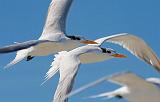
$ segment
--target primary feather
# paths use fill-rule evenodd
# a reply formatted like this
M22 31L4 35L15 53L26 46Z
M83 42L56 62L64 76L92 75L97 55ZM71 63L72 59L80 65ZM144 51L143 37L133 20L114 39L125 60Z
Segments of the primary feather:
M98 43L100 43L96 46L101 46L104 42L108 42L120 45L121 46L126 49L134 55L142 60L146 62L152 66L158 71L160 72L160 61L158 57L155 53L149 46L145 41L138 37L134 35L126 33L120 33L122 34L117 34L101 38L100 38L94 41Z
M51 65L51 67L47 73L46 72L45 81L46 81L53 77L58 71L60 67L60 64L62 59L67 53L67 51L61 51L63 52L58 52L60 53L53 55L55 56L54 60Z

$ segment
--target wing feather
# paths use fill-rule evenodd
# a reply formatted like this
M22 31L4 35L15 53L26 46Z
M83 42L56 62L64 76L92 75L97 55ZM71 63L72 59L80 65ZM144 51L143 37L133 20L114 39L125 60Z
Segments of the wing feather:
M124 33L120 34L118 34L102 38L95 40L97 42L99 46L105 42L108 42L120 45L121 46L126 49L134 55L139 58L151 65L158 71L160 72L160 61L156 54L154 52L145 41L136 36L130 34Z
M67 94L71 92L74 82L76 76L79 68L80 62L75 56L77 56L72 54L73 53L64 53L66 54L62 54L64 55L60 61L59 67L60 66L59 70L60 74L59 82L55 93L54 96L54 102L68 102L67 100L69 99L65 97Z
M73 0L52 0L48 9L48 12L44 28L42 34L41 38L42 36L42 38L46 36L53 36L57 34L65 34L66 19L67 17L68 12Z
M66 97L70 97L83 91L87 89L97 85L107 80L108 76L104 76L106 77L103 77L95 81L81 87L73 91L65 96Z
M8 53L17 51L29 48L29 47L37 45L41 43L49 42L51 41L45 40L31 40L29 41L28 41L20 43L16 43L12 45L7 46L0 48L0 54Z
M65 96L70 93L73 87L74 81L77 74L79 65L75 65L77 66L71 66L74 68L69 67L72 68L63 75L61 74L59 74L63 76L60 76L59 82L54 96L54 102L69 102L67 100L69 99L66 97Z
M143 86L144 87L149 86L152 84L148 82L144 79L131 72L120 72L122 73L117 73L109 77L108 76L108 80L112 82L123 86L124 85L130 87L139 87Z
M59 70L61 61L63 57L67 52L68 51L63 51L61 52L57 53L59 54L55 54L55 56L54 60L51 65L51 67L48 72L47 72L45 76L45 81L41 84L43 84L54 76Z

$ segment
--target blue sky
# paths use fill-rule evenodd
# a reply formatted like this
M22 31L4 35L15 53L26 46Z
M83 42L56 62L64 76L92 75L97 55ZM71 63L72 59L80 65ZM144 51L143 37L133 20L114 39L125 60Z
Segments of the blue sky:
M158 42L160 38L160 15L159 11L160 7L159 5L160 1L158 0L94 0L74 0L73 4L71 8L67 22L67 33L72 34L82 35L88 38L93 39L113 34L125 32L129 33L134 34L144 39L153 49L160 57L160 47ZM43 81L43 77L48 70L53 59L53 56L39 57L35 58L29 62L23 61L12 67L12 69L6 69L2 68L14 58L15 52L10 54L0 55L0 101L3 102L52 102L52 98L58 81L58 75L41 87L40 85ZM14 42L21 42L33 39L37 39L41 34L50 0L0 0L0 46L11 44ZM120 71L129 70L134 72L144 77L148 77L152 76L156 77L160 77L160 76L152 67L138 59L122 48L116 45L111 44L107 44L103 47L110 47L114 48L117 52L124 53L129 57L125 59L114 59L107 61L94 64L82 65L77 76L74 89L77 88L103 76L112 74ZM95 99L83 99L83 97L89 96L95 94L106 91L110 91L120 87L116 85L107 82L97 86L93 89L90 89L70 98L70 102L105 102L105 100ZM107 101L108 102L126 102L123 100L119 100L113 99Z

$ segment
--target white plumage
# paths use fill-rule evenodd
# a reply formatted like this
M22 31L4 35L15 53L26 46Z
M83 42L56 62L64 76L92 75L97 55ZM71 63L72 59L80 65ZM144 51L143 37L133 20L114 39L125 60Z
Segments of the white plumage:
M152 66L158 71L160 71L160 63L159 59L150 47L141 39L133 35L125 33L121 33L123 34L118 34L106 37L100 38L94 41L98 43L99 44L90 44L90 46L99 46L99 47L105 42L112 42L120 45L126 49L134 55L142 60L146 62ZM101 53L87 52L89 53L85 53L80 55L80 59L81 63L93 63L103 61L107 59L108 59L108 55L107 57L105 53ZM57 71L59 69L56 69L52 68L53 72ZM51 71L51 69L47 72L47 77ZM54 65L53 63L52 65Z
M72 53L71 52L79 53L79 49L85 48L100 47L105 41L108 42L113 42L117 44L117 43L128 50L129 51L136 56L140 58L151 65L159 71L160 67L159 60L156 56L152 50L144 41L137 37L136 36L124 33L120 34L118 34L102 38L95 40L98 44L92 44L80 47L79 47L68 52ZM91 50L86 53L82 53L79 56L80 59L79 59L81 63L91 63L105 60L115 57L125 57L125 56L118 54L113 50L108 48L109 52L106 50L105 49L105 53L101 53L103 52L103 48L101 48L102 52L100 53L99 53L92 51ZM59 56L55 56L57 57L55 61L55 67L53 61L52 66L49 70L46 75L46 79L45 82L50 79L50 78L56 74L56 72L62 68L63 69L65 69L65 65L64 67L60 67L56 60L60 61L59 59L64 57L62 53L63 53L65 52L61 52L61 54ZM61 62L61 64L66 63L70 63L69 60L65 60L67 61ZM108 55L111 55L106 57L106 52ZM60 75L62 75L65 73L61 73L60 71ZM141 47L142 45L143 47L143 48ZM64 82L67 83L67 82L68 81ZM69 68L68 70L70 70ZM65 87L64 85L63 87ZM58 98L60 98L59 96ZM150 63L151 62L153 63ZM56 93L55 94L56 96Z
M53 65L49 70L46 75L46 80L49 80L59 69L60 74L59 83L57 87L57 89L54 96L54 102L66 102L67 100L68 99L64 99L67 94L71 91L74 81L74 79L77 73L79 66L81 62L80 61L79 56L86 53L94 53L99 54L104 53L107 59L110 59L116 57L113 55L117 55L119 54L110 49L103 49L97 46L87 45L85 46L79 47L68 52L66 51L61 52L57 55L56 55L53 63L52 63ZM111 53L104 52L104 50L109 51L111 51Z
M28 61L32 59L33 57L38 56L44 56L56 53L60 51L66 50L70 50L79 46L82 44L89 44L96 43L90 40L87 40L83 37L75 36L71 36L67 35L65 30L66 28L66 20L69 9L73 1L74 0L52 0L52 1L49 6L48 11L48 12L44 28L42 33L39 39L37 40L33 40L25 42L19 43L17 43L13 45L7 46L0 48L0 53L7 53L11 52L18 51L16 55L20 57L16 57L13 61L9 63L6 67L8 67L19 62L24 59L27 58ZM25 53L25 56L21 54L24 53ZM25 52L23 52L24 50Z

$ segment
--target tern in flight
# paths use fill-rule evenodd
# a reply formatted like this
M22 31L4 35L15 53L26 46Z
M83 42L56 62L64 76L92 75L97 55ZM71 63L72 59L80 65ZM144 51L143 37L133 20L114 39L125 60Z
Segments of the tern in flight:
M44 56L56 53L60 51L69 50L70 50L79 46L82 44L92 44L96 43L90 40L86 40L84 37L76 36L70 36L66 34L66 20L68 12L73 0L52 0L49 7L48 12L47 18L45 24L42 34L38 40L31 40L26 42L18 43L0 48L0 54L5 53L7 53L17 51L17 55L16 55L15 59L6 66L7 67L11 66L17 63L26 58L27 60L28 61L35 57L36 56Z
M145 61L153 66L158 70L160 71L160 62L153 51L152 50L143 40L133 35L127 34L126 33L114 35L106 37L105 37L95 40L98 44L90 40L86 40L82 37L75 36L71 36L67 35L65 30L66 22L66 18L70 7L73 1L74 0L52 0L49 7L48 14L44 28L42 34L38 40L33 40L8 46L1 48L0 49L0 54L5 53L7 53L17 51L17 54L14 60L9 63L6 67L8 67L17 63L26 58L28 62L29 61L36 56L44 56L55 53L65 50L70 50L75 48L82 44L79 43L100 45L104 42L109 42L113 43L118 44L130 51L131 53ZM106 58L107 57L102 54L88 53L80 56L81 63L90 63L102 61L106 59Z
M120 45L121 46L126 49L134 55L147 63L152 66L159 72L160 72L160 61L159 59L152 49L147 45L145 41L144 41L138 37L137 36L125 33L120 33L122 34L117 34L101 38L98 39L93 42L95 42L98 44L91 44L89 45L95 47L95 46L103 48L100 46L105 42L109 42ZM81 63L85 64L86 63L93 63L103 61L107 59L109 58L107 57L105 53L101 53L87 52L88 53L84 53L79 56L80 58ZM51 65L52 66L46 74L46 78L47 80L51 78L57 72L59 68L57 67L53 67L55 66L53 62ZM111 53L114 51L107 50L107 52L104 48L104 52L113 54ZM118 54L117 56L114 57L118 57ZM55 57L57 56L56 54ZM86 46L88 46L87 44Z
M78 71L80 64L81 64L79 56L82 54L87 53L103 53L106 57L107 59L116 58L114 57L120 58L124 58L125 56L121 54L115 53L117 52L112 49L108 48L102 48L98 46L87 45L85 46L79 47L70 51L63 51L58 53L60 54L56 54L55 57L53 64L52 62L53 66L50 69L48 73L50 74L46 77L46 81L47 80L50 78L59 70L60 74L59 82L55 93L54 96L54 101L52 102L67 102L68 99L64 99L67 94L71 91L74 83L74 80Z
M92 44L84 46L79 47L67 52L68 51L59 52L59 54L57 54L56 53L55 58L51 65L52 66L46 74L45 82L51 78L59 71L60 73L60 77L59 82L54 98L54 100L62 100L61 96L62 97L70 92L72 88L74 79L78 70L80 63L90 63L97 62L110 59L115 57L120 58L126 57L124 55L118 54L113 49L107 48L108 49L104 48L101 47L102 43L107 42L111 42L116 43L122 46L128 50L136 56L140 58L151 65L156 69L159 71L160 67L159 62L159 60L151 49L144 41L137 37L133 35L122 33L124 34L118 34L102 38L95 40L96 43L99 43L97 44ZM58 102L60 101L56 101L54 102ZM142 45L143 47L143 48L141 47Z
M122 87L113 91L109 92L102 93L98 95L91 96L90 98L98 98L102 97L107 99L116 98L121 99L125 99L129 101L130 102L160 102L160 78L153 78L155 77L143 79L144 78L140 77L133 73L129 72L122 72L124 73L119 73L111 76L109 77L104 77L96 81L82 87L72 92L68 95L68 97L76 94L82 91L99 84L107 80L114 83L122 86Z

